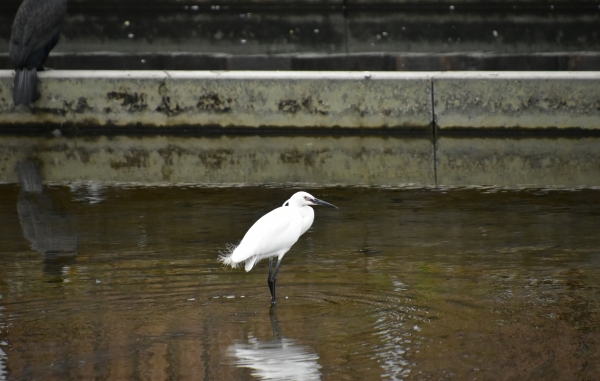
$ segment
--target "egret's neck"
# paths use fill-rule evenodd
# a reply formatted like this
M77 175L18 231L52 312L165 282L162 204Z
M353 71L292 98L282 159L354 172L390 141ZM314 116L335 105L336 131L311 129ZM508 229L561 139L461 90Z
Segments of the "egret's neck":
M309 206L304 206L300 208L299 208L302 218L302 226L301 235L303 234L309 229L313 222L314 218L314 209Z
M305 205L305 206L300 207L299 210L303 218L309 217L310 216L314 216L314 211L312 207L308 206Z

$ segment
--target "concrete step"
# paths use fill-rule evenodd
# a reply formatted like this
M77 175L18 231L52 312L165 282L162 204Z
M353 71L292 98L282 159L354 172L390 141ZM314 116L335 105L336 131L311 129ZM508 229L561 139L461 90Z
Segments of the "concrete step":
M387 1L375 3L349 0L321 1L302 0L249 2L230 0L216 4L206 1L187 2L179 1L115 1L70 1L60 43L54 50L58 52L89 52L108 51L128 53L168 51L241 54L325 53L329 54L379 52L443 53L462 52L521 53L580 51L600 51L600 12L598 1L484 1ZM9 0L0 4L0 51L7 51L11 25L19 1Z
M67 53L53 52L46 63L47 67L59 70L278 70L311 71L346 71L351 70L368 71L600 71L600 52L568 52L521 54L466 53L373 53L351 54L299 54L253 55L215 54L180 52L152 52L130 53L101 52L81 53ZM0 53L0 69L13 69L7 53Z

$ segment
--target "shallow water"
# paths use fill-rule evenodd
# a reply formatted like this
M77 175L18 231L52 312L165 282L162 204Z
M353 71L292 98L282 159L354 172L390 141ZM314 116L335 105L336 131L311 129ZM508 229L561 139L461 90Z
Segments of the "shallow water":
M236 243L257 218L281 204L296 190L292 188L244 187L233 188L105 186L89 183L45 186L40 194L23 194L17 185L0 185L0 380L140 379L221 380L509 379L554 380L593 379L600 378L600 235L600 189L561 190L484 188L464 189L418 188L408 189L338 188L308 189L313 195L337 205L340 209L317 208L314 225L285 256L278 278L279 307L270 312L266 262L249 272L221 268L216 259L227 243Z

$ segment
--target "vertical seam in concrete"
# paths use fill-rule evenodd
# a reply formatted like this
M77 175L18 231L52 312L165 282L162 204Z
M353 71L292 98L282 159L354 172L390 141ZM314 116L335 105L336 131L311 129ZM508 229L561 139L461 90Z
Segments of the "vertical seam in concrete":
M434 78L432 75L431 80L431 113L432 111L431 118L432 133L433 143L433 161L434 179L434 183L436 187L438 186L437 155L437 128L435 118L435 106L434 87L435 89L434 82Z

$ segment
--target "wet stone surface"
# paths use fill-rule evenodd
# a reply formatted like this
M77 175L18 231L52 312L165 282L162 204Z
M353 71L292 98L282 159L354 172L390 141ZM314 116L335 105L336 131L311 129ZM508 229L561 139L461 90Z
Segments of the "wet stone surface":
M599 328L600 252L598 189L569 190L488 188L339 188L303 189L338 206L340 210L317 209L314 225L285 256L278 279L279 306L270 314L265 262L248 273L222 268L215 259L228 243L236 244L255 220L287 199L297 189L261 187L205 188L192 185L172 187L108 186L91 182L38 186L39 176L32 176L23 185L0 185L0 380L45 379L203 379L238 380L273 379L342 380L387 379L424 380L504 379L561 380L600 378Z

